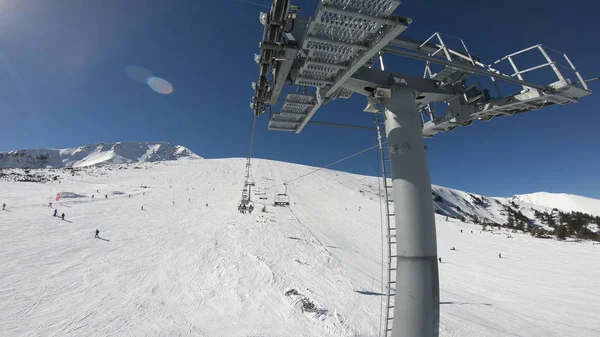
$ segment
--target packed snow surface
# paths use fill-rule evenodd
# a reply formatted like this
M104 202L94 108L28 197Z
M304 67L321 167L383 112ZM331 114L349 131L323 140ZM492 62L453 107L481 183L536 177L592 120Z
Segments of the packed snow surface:
M253 160L255 212L241 215L237 210L244 177L245 159L223 159L215 160L191 160L84 168L72 176L67 170L48 172L60 178L44 183L0 181L0 201L8 204L0 217L0 336L377 336L380 325L382 243L378 178L323 170L289 184L290 207L272 207L274 194L283 192L283 182L314 170L310 167L266 160ZM563 242L500 230L481 232L481 227L436 214L440 280L440 336L528 336L600 336L597 314L600 310L600 246L587 242ZM461 204L462 211L485 215L483 209L469 208L471 194L434 186L434 191ZM302 298L315 304L316 310L308 312L301 310ZM440 210L455 211L446 200L439 205ZM78 197L53 200L58 192ZM507 201L488 198L485 202L496 206ZM66 220L52 217L55 208ZM100 239L93 238L96 229L100 230ZM501 218L492 208L487 213Z
M0 168L60 168L71 167L76 168L104 164L138 163L171 160L182 158L192 158L196 159L201 158L188 149L179 145L175 146L168 143L128 142L119 142L115 143L104 143L84 145L76 148L62 149L34 149L20 150L0 153Z

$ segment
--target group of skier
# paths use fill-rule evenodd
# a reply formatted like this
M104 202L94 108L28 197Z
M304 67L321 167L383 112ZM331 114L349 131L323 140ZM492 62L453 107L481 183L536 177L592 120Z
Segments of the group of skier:
M454 247L450 248L451 251L455 251L458 250ZM439 264L440 263L442 263L442 261L441 257L438 257ZM501 260L502 256L502 253L500 253L499 252L498 256ZM460 229L460 232L463 233L463 229ZM473 232L471 229L471 234L473 234Z
M240 205L238 207L238 211L243 214L247 213L245 212L247 211L250 215L254 209L253 205L246 206L245 204L240 203Z
M56 217L58 216L58 210L56 209L55 208L53 216ZM60 217L61 217L62 220L66 219L65 218L65 213L62 213Z

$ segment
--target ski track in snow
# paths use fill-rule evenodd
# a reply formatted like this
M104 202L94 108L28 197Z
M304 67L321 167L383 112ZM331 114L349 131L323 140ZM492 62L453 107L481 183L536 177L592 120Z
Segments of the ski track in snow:
M0 336L375 336L379 335L381 245L377 179L323 169L288 186L291 207L271 207L274 194L283 192L281 183L311 171L312 167L258 159L253 161L256 189L269 188L269 201L255 198L256 206L252 215L237 213L246 159L215 159L138 165L143 169L104 170L106 174L94 176L61 174L62 184L0 182L0 198L9 205L0 218ZM445 337L486 336L600 336L596 315L600 307L599 269L600 247L587 242L579 243L537 239L530 236L502 231L480 233L481 227L437 216L441 304L440 335ZM46 206L58 192L71 192L84 196L64 199L53 204L67 221L52 217L53 209ZM301 312L301 298L307 298L317 306L317 312ZM296 289L299 295L285 296L289 289ZM96 227L104 240L93 239ZM268 212L260 212L266 203Z

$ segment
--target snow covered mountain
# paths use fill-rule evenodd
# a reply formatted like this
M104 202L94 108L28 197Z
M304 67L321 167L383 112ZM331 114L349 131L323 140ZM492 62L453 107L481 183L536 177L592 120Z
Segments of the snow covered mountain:
M116 143L101 143L84 145L76 148L62 149L26 149L0 153L0 168L73 168L106 164L136 163L175 160L181 158L188 158L197 159L202 158L183 146L160 142L118 142Z
M576 195L559 193L536 192L538 193L515 195L515 198L520 201L532 204L569 211L577 211L600 216L600 200Z
M184 160L46 170L5 169L0 174L0 203L7 203L6 211L0 211L0 336L69 336L94 335L129 336L352 336L371 337L379 335L383 293L381 282L383 265L379 178L323 169L288 184L289 207L273 207L274 195L284 191L283 183L313 171L313 167L259 159L253 161L255 213L242 215L237 209L245 174L245 158L234 159ZM504 337L513 336L546 337L572 336L589 337L600 335L597 318L600 289L594 281L600 279L600 246L567 233L567 240L536 238L538 229L559 230L562 215L553 209L510 198L491 198L433 185L438 247L440 284L440 337ZM52 217L53 209L66 214L65 221ZM100 239L93 238L96 229L100 230ZM58 203L54 198L58 192L62 197Z

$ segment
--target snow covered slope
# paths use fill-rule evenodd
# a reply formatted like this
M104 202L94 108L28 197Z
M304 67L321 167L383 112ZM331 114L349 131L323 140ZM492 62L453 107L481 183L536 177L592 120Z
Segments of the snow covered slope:
M142 142L118 142L116 143L107 143L91 144L69 149L34 149L20 150L0 153L0 168L49 168L82 167L103 164L112 164L161 161L182 158L201 158L188 149L182 146L159 142L154 143Z
M577 211L600 216L600 200L576 195L540 192L529 194L515 195L516 199L523 202L569 211Z
M291 183L288 188L290 207L272 207L274 194L284 192L281 183L311 171L311 167L265 160L253 160L255 212L250 215L237 212L245 170L245 159L222 159L214 160L188 160L81 168L72 176L70 170L31 170L46 184L0 180L0 201L8 205L0 215L0 336L377 336L380 325L382 246L378 178L323 170ZM600 336L597 317L600 307L600 268L600 246L587 242L545 240L499 228L483 232L480 226L436 214L438 251L440 257L441 337L525 336L529 337ZM446 199L437 203L440 210L502 217L484 206L500 207L493 198L477 201L467 193L435 186L434 191ZM52 217L53 208L66 215L65 221ZM302 311L303 302L314 304L314 311ZM56 203L56 192L70 197ZM101 239L94 239L94 230L99 229ZM263 202L268 212L261 212Z

